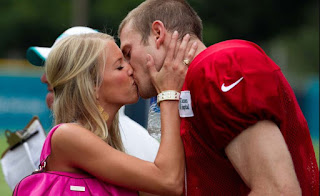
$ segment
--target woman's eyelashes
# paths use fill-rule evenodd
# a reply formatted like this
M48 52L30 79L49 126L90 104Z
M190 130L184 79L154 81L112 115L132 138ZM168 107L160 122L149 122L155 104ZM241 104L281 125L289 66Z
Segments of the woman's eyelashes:
M120 64L117 68L118 70L122 70L124 67L121 65Z

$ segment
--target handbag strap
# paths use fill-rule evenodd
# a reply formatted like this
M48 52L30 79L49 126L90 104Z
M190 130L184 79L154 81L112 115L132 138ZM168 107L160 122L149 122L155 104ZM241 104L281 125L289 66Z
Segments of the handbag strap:
M53 134L57 128L61 125L63 124L59 124L55 126L54 126L48 134L43 145L42 151L40 157L40 167L46 165L43 165L47 158L51 153L51 139Z

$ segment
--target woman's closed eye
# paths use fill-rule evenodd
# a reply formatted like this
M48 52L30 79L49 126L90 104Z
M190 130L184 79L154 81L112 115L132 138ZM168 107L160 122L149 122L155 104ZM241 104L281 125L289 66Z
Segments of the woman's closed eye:
M117 67L118 70L122 70L124 67L121 65Z

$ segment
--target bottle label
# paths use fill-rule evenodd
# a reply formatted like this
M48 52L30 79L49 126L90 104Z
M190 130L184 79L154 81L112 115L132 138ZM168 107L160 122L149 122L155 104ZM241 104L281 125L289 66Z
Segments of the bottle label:
M190 91L181 91L179 103L179 113L180 117L193 117L194 115L192 109L191 100L191 96Z

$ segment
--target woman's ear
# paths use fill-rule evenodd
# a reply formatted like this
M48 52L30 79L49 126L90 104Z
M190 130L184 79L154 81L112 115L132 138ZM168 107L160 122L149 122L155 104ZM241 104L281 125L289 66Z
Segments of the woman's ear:
M152 23L151 32L152 35L156 44L156 48L159 49L160 47L164 42L165 41L166 29L164 26L164 24L159 20L157 20Z
M99 92L98 94L99 90L99 87L95 86L97 87L94 87L94 91L96 98L96 100L99 100Z

